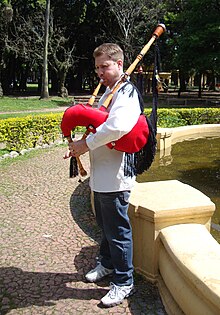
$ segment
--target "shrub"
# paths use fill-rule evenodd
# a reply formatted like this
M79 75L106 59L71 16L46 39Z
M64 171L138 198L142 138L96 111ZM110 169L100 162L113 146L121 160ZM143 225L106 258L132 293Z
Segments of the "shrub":
M0 142L6 143L6 149L11 150L19 151L25 148L30 148L47 143L53 142L61 136L61 132L59 127L61 120L61 114L47 114L49 115L28 116L21 118L11 118L5 119L0 121Z
M188 125L207 124L219 124L220 122L220 109L218 108L198 108L186 109L182 108L178 109L161 109L159 108L157 112L158 112L158 126L161 127L175 127ZM146 109L145 111L147 115L149 115L151 111L150 109Z

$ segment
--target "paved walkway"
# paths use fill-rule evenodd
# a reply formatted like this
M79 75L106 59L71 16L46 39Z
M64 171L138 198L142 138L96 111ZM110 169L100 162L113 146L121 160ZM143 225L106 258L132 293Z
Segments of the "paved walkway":
M156 287L145 281L142 277L135 275L135 281L138 292L120 305L109 309L102 308L99 302L100 298L107 292L110 279L106 279L97 284L85 283L84 274L94 265L98 250L98 242L100 235L90 208L90 193L88 185L88 177L79 182L79 178L69 179L68 175L69 161L61 159L66 148L59 147L50 149L42 149L39 155L23 161L14 160L10 167L1 166L0 183L0 314L21 315L64 315L83 314L87 315L94 314L133 314L137 315L146 314L164 315L165 313ZM88 156L83 156L83 163L87 170L89 169Z

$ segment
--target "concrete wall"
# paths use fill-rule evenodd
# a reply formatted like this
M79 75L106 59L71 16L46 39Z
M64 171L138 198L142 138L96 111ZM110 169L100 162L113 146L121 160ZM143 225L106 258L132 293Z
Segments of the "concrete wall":
M133 230L134 250L134 262L135 270L143 275L150 281L157 284L165 307L169 315L180 315L184 314L189 315L215 315L220 314L220 246L212 237L209 232L210 228L211 218L215 210L215 206L209 198L196 189L177 180L171 180L146 183L137 183L131 194L129 210L129 214Z
M208 315L220 315L220 246L213 238L204 226L200 224L181 224L162 229L160 234L161 246L159 253L159 266L160 276L158 280L158 285L161 296L168 313L174 315L181 314ZM181 311L177 313L177 308L177 304ZM168 299L169 293L172 297L172 300Z

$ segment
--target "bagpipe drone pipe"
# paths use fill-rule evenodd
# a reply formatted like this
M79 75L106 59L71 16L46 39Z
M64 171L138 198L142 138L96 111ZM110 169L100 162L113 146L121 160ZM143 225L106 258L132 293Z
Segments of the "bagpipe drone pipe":
M159 24L155 30L151 38L138 55L134 61L116 84L111 93L106 99L100 108L93 108L92 106L95 99L102 84L102 82L100 81L92 96L86 105L80 104L72 105L64 112L61 123L61 128L63 135L70 143L72 140L72 131L78 126L82 126L86 127L86 132L83 136L85 139L90 132L95 133L97 127L104 123L108 118L108 113L106 110L108 107L114 94L118 91L122 83L127 82L129 83L128 78L155 40L165 31L165 27L163 24ZM148 169L152 162L156 151L156 147L157 101L157 83L159 82L158 75L159 62L157 44L155 47L155 58L152 84L153 94L153 105L151 114L149 118L142 113L139 117L138 121L131 131L116 141L106 144L110 148L130 154L134 153L139 155L139 159L137 159L137 173L139 174ZM78 176L77 163L78 165L81 176L85 176L87 173L84 169L79 158L71 157L71 168L75 169L70 171L70 177ZM143 106L143 101L140 93L138 93L140 104L142 101L142 108Z

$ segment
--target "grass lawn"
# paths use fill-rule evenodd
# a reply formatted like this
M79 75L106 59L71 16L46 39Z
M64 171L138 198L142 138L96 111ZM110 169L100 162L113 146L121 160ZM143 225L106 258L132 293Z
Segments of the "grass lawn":
M66 106L70 105L73 98L65 98L65 99L57 97L51 97L47 100L39 100L39 97L16 98L14 97L1 97L0 100L0 112L9 112L22 111L26 111L33 110L40 111L43 109L59 108L60 107L61 112L62 110L62 106Z
M0 121L1 119L14 118L30 116L34 116L38 115L47 114L56 113L53 111L47 110L49 111L37 112L38 111L34 112L28 112L18 113L14 113L0 114ZM61 106L60 111L57 111L57 113L60 112L62 113L64 110Z

